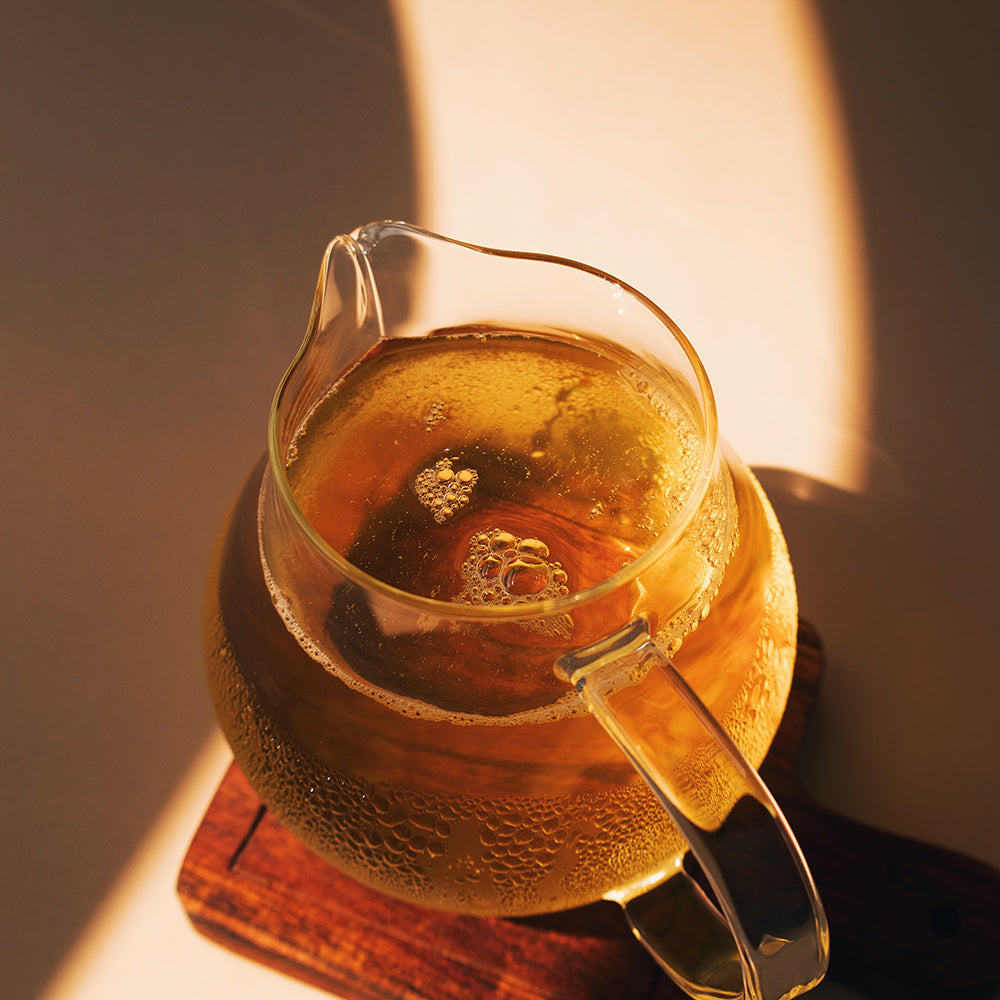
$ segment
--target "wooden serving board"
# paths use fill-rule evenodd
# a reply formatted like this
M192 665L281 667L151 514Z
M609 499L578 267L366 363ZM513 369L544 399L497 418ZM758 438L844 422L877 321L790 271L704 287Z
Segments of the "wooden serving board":
M188 850L177 882L180 899L194 926L206 936L243 955L350 1000L677 1000L684 996L629 933L618 907L607 902L544 917L510 920L455 916L396 901L340 875L288 834L261 803L234 762L228 769ZM796 774L795 759L808 714L816 698L823 667L822 647L814 629L800 622L798 653L792 690L782 725L760 772L777 797L809 860L831 924L831 976L876 1000L986 1000L1000 991L1000 875L972 859L872 829L817 806L803 790Z

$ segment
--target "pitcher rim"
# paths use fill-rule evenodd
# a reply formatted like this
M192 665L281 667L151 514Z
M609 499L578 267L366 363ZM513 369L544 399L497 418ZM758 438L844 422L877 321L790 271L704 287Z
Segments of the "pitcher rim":
M454 620L505 621L564 614L604 596L626 584L663 555L680 538L704 500L719 460L720 446L715 395L701 359L685 334L665 311L635 287L597 267L566 257L544 253L493 248L453 238L401 221L387 220L358 227L349 234L337 236L327 244L322 263L318 288L305 334L297 351L274 392L268 413L268 469L279 499L309 543L332 566L357 585L416 611ZM658 320L678 344L696 376L705 425L695 484L677 515L641 554L610 576L583 589L558 597L509 605L476 605L433 598L398 588L359 568L319 534L296 501L286 471L286 460L282 452L280 420L285 393L298 366L316 334L321 312L322 294L332 252L338 244L351 241L367 261L367 253L385 230L401 231L428 240L436 240L485 255L551 264L575 269L601 279L632 297Z

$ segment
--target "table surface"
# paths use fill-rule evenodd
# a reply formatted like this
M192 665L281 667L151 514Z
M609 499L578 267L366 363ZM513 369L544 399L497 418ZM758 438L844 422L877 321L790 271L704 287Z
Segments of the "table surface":
M829 656L822 701L803 740L801 775L816 799L844 814L1000 865L1000 781L995 752L996 494L997 253L991 219L998 217L995 50L1000 10L985 0L944 7L929 0L709 0L696 4L584 1L570 6L532 3L442 5L422 0L221 0L215 3L54 2L6 6L0 38L1 389L5 434L0 629L4 637L0 848L3 857L5 995L17 1000L143 997L304 996L311 990L209 944L190 927L173 887L188 842L227 765L201 674L200 602L209 554L226 506L264 446L268 401L304 330L321 256L329 238L376 218L399 217L476 242L576 256L621 275L672 313L707 362L727 439L758 473L778 509L796 568L801 611L821 628Z

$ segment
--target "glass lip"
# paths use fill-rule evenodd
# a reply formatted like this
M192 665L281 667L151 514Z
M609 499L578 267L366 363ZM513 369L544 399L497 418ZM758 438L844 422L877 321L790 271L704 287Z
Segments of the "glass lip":
M395 587L360 569L322 538L296 502L288 479L281 447L280 421L284 397L296 368L303 359L317 330L322 308L321 293L316 296L304 338L272 397L268 418L268 467L280 500L317 553L354 584L417 612L454 620L475 621L514 621L534 617L564 614L608 594L634 579L677 541L701 505L714 473L720 447L715 396L703 364L689 340L667 313L636 288L597 267L558 255L491 248L448 237L404 222L388 220L359 227L350 234L333 238L326 248L321 269L320 288L324 287L332 250L339 242L351 242L367 260L367 250L379 240L361 239L385 230L399 230L427 240L436 240L485 255L551 264L572 268L605 281L632 297L659 321L679 345L695 373L702 398L705 431L696 482L684 505L670 524L648 548L618 572L582 590L544 601L527 601L510 605L473 605L431 598Z

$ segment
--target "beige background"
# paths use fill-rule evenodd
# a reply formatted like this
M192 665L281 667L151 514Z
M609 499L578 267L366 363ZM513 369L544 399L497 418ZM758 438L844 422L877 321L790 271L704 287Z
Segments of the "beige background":
M580 256L638 285L676 316L702 354L717 388L725 433L759 471L781 514L797 570L802 610L826 637L830 668L802 758L806 780L819 799L860 819L1000 864L1000 791L995 751L997 411L997 77L993 4L819 0L472 4L257 0L162 4L58 1L0 11L0 326L4 425L2 646L2 992L9 998L303 996L312 992L211 947L189 930L171 891L181 853L225 761L202 683L198 625L202 583L214 533L236 485L262 448L268 400L304 329L319 259L329 237L376 218L402 217L473 241ZM831 983L816 998L849 996Z

